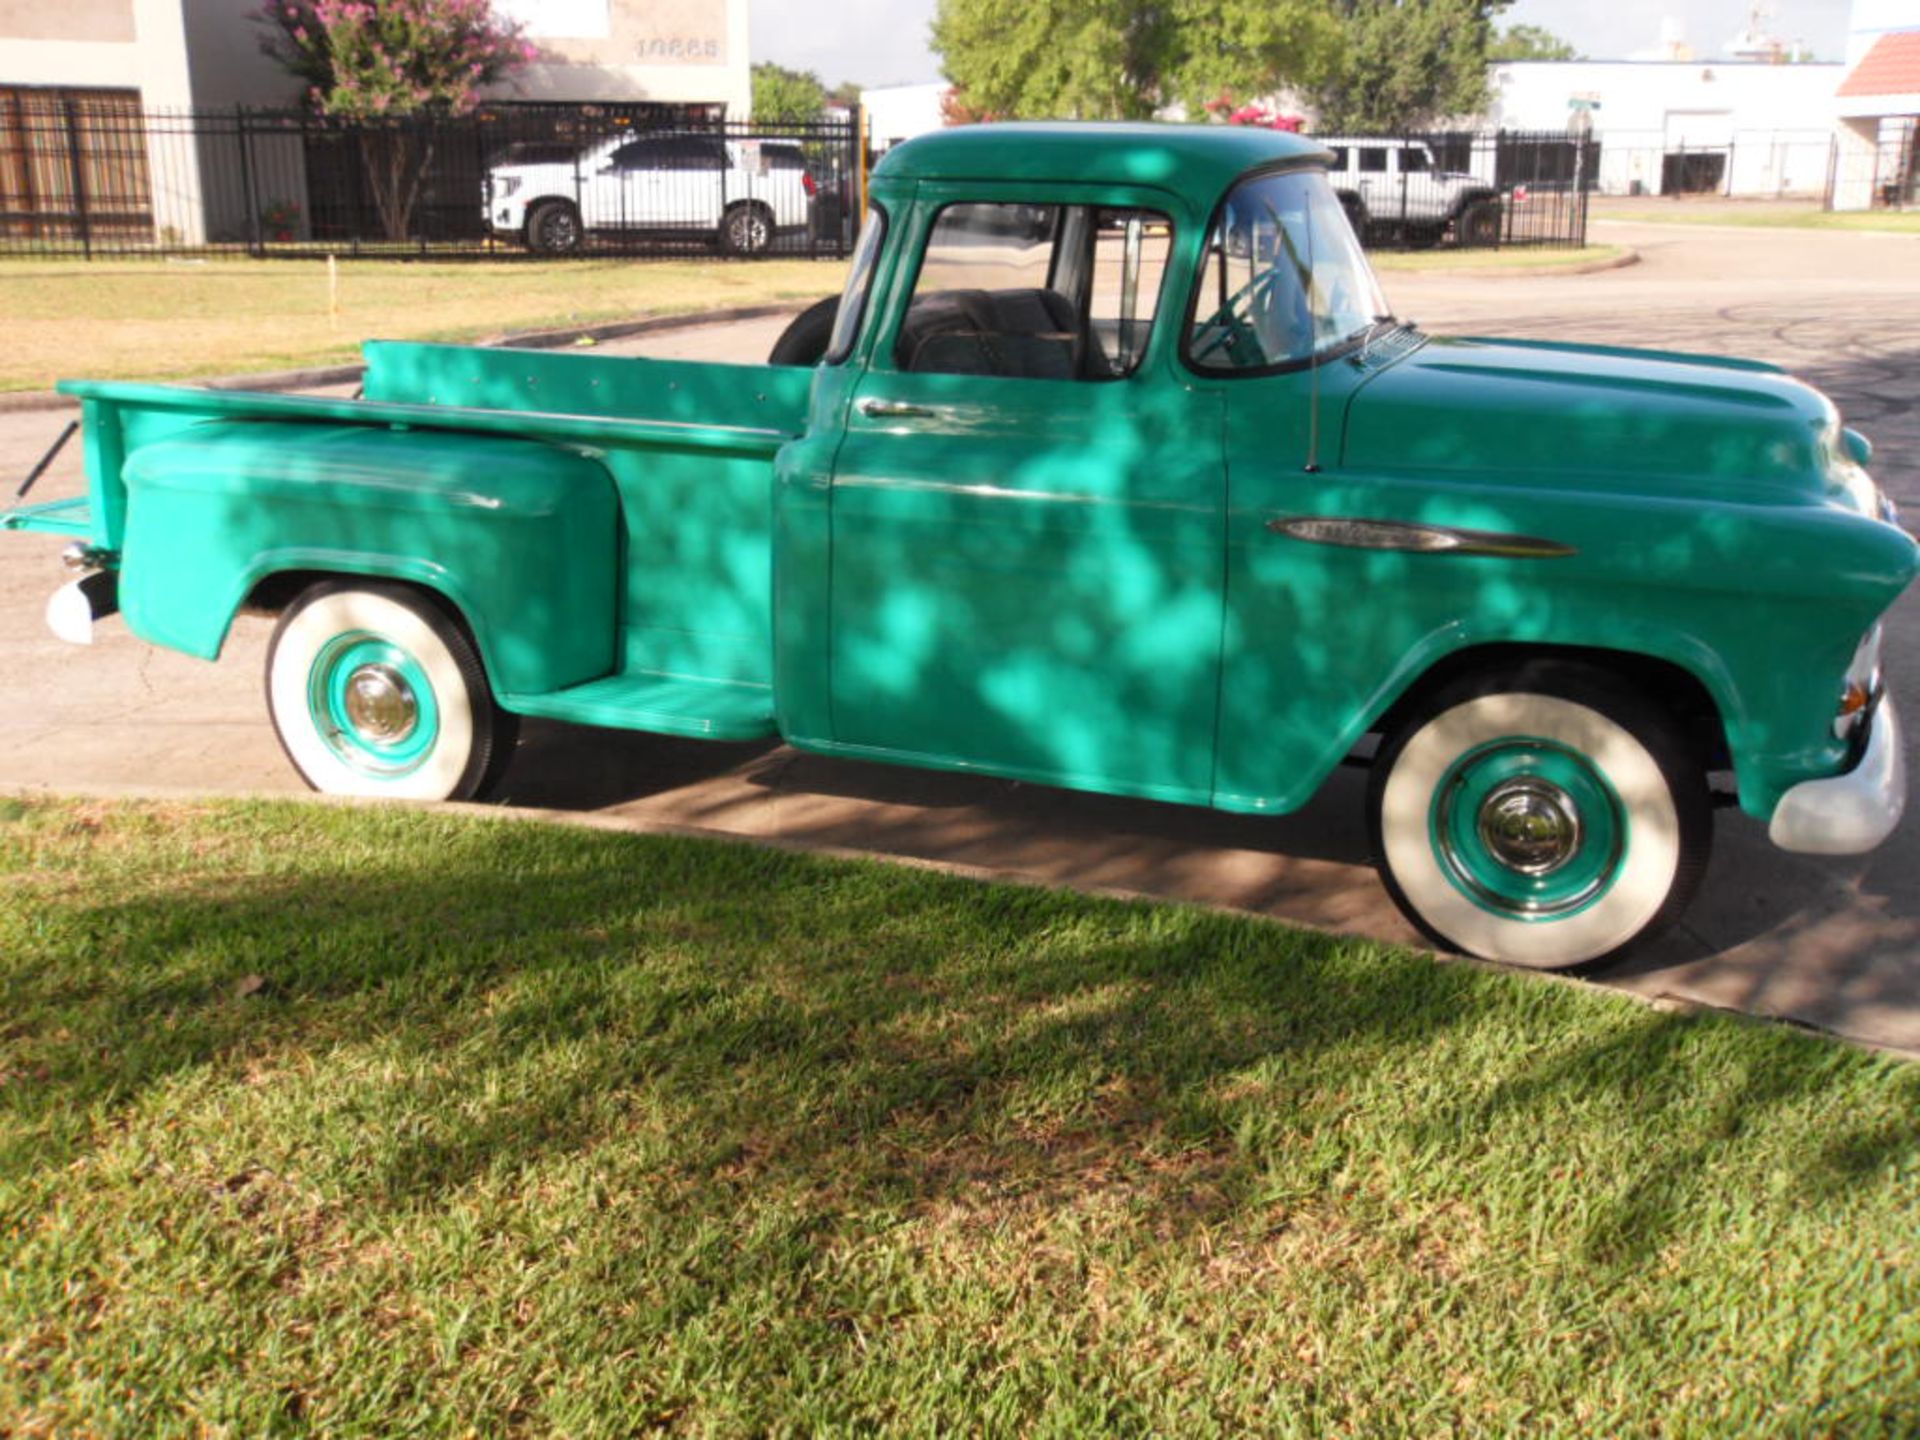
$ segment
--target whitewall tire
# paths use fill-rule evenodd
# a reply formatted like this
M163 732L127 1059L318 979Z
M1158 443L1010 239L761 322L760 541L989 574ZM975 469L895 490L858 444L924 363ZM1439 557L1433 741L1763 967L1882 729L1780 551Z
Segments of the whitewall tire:
M1414 712L1383 745L1369 793L1370 826L1383 879L1402 911L1429 936L1469 954L1531 968L1558 968L1609 957L1665 928L1686 906L1705 871L1713 821L1703 768L1672 719L1603 672L1569 664L1544 663L1522 671L1448 687Z
M270 713L283 750L309 785L322 793L429 800L464 799L479 795L497 778L513 748L516 722L494 704L477 651L463 629L431 597L407 587L373 582L327 582L307 590L281 617L268 651L266 685Z

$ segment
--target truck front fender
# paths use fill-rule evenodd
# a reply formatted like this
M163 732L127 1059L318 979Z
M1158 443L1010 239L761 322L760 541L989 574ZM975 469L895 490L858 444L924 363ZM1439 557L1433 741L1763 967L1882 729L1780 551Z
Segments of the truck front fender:
M138 449L126 462L127 524L121 558L120 603L130 629L145 640L209 659L217 657L237 611L262 580L290 569L397 579L434 589L458 610L472 630L496 693L541 693L607 674L615 667L619 514L612 477L590 453L541 441L392 427L215 420Z

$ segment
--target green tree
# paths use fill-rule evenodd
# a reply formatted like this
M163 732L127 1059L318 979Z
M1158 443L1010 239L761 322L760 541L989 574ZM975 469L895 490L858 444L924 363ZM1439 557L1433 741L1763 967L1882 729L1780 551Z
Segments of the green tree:
M392 241L408 238L411 215L435 148L432 128L397 126L389 122L417 116L467 113L478 104L481 87L509 77L536 54L519 25L493 16L489 0L272 0L253 15L263 30L260 48L305 85L307 103L318 115L354 124L383 231Z
M1525 61L1532 60L1561 61L1582 59L1573 46L1548 30L1534 25L1516 24L1501 30L1489 44L1488 59L1494 61Z
M828 97L826 89L815 72L794 70L769 62L753 64L751 71L753 117L756 122L803 124L821 120Z
M1490 97L1486 76L1493 15L1510 0L1339 0L1344 22L1341 61L1329 77L1310 91L1318 116L1318 132L1401 132L1427 128L1449 117L1473 115L1482 110Z
M1254 96L1319 78L1333 66L1340 32L1324 0L940 0L932 28L933 47L942 54L944 71L973 111L1020 118L1145 119L1167 104L1182 102L1195 114L1225 91Z

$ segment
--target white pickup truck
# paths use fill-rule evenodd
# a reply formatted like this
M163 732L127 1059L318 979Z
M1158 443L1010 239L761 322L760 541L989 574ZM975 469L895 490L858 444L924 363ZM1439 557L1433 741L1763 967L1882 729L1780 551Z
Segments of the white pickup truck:
M752 254L767 250L779 232L808 225L815 186L798 142L769 139L731 140L711 133L621 134L559 158L508 161L490 168L485 203L488 228L519 240L539 254L563 254L579 250L593 233L653 233L709 235L729 253Z

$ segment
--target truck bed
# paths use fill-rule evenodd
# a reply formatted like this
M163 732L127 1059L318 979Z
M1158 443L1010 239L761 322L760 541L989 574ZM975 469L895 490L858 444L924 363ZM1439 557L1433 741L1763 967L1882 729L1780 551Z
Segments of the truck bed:
M118 556L125 540L130 480L153 492L135 505L189 507L192 495L223 491L225 518L202 526L210 551L194 565L232 565L235 585L253 582L250 557L227 554L244 503L291 506L306 516L310 548L327 551L344 543L331 517L367 503L324 504L329 486L378 487L385 472L365 457L390 455L394 488L453 504L452 474L486 475L484 436L501 437L500 455L525 465L528 445L557 447L553 468L613 496L585 532L574 525L566 554L548 557L553 604L573 603L574 626L600 632L598 664L541 667L504 653L487 657L499 701L509 710L579 722L720 738L771 734L771 477L774 452L804 426L810 370L380 342L366 346L365 398L348 399L108 382L69 382L61 388L83 402L90 496L9 511L0 526L72 534ZM184 558L140 552L154 522L142 521L121 577L127 623L147 638L198 654L217 655L231 611L178 624L161 595L134 572L162 573L169 591L185 586ZM478 525L539 524L537 516L488 518L468 506L466 520L441 528L449 553L420 552L457 576L463 565L484 576L486 547L459 550ZM576 570L612 569L598 618L567 589ZM469 616L477 634L509 632L509 617ZM319 463L328 454L361 457L343 478ZM389 438L374 446L332 443L371 430ZM545 583L526 573L520 587Z

